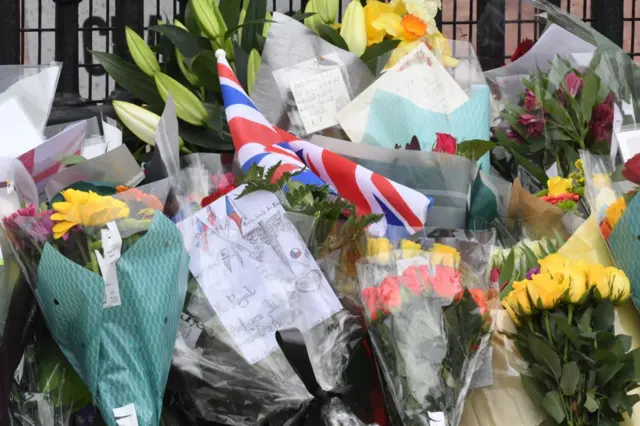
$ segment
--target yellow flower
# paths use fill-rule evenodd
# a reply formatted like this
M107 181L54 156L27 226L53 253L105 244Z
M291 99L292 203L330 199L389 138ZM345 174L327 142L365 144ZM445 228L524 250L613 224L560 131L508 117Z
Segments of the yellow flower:
M624 271L620 269L612 267L606 268L609 278L609 280L611 287L610 299L614 304L619 305L625 303L629 299L631 292L630 282Z
M511 304L511 297L507 297L502 300L502 305L509 314L513 321L517 327L520 327L521 323L518 315L515 309Z
M543 259L539 259L538 262L541 268L541 273L557 274L561 274L564 270L570 266L570 264L561 254L555 253L550 255Z
M53 227L54 237L56 239L63 237L69 230L75 226L101 226L111 221L118 219L129 217L129 208L126 203L109 196L101 196L91 191L86 192L73 189L69 189L61 192L61 194L66 201L53 203L53 208L56 212L51 217L52 221L56 222Z
M433 52L439 59L443 66L449 68L453 68L459 64L459 60L453 57L452 56L452 50L449 41L443 34L438 31L434 32L436 33L430 34L427 38L427 43L430 45Z
M377 257L380 263L388 263L390 259L390 255L393 249L393 246L389 240L385 238L372 238L367 241L367 256L373 256Z
M598 279L602 276L600 275L604 273L605 267L599 264L588 264L586 266L587 284L589 288L595 287Z
M436 0L403 0L404 5L408 13L415 16L429 26L435 29L435 18L438 12L439 6L439 2Z
M398 5L402 5L402 2L395 0L390 3L386 3L376 0L368 0L364 9L365 11L365 18L367 37L367 46L379 43L384 39L387 33L383 27L377 28L374 24L375 21L384 14L394 14L399 15L397 12Z
M567 287L563 285L561 281L563 277L559 275L553 276L547 273L542 273L533 276L531 280L527 284L526 289L532 301L534 306L540 309L552 309L558 304L567 291Z
M564 194L569 193L573 185L572 179L564 179L560 177L553 177L547 181L549 192L549 196L558 196Z
M429 251L431 259L431 264L436 265L442 265L452 267L457 267L460 261L460 254L455 248L442 244L436 243Z
M626 209L626 203L624 197L620 197L612 204L607 208L606 213L606 217L612 229L614 228L624 213Z
M577 169L582 171L584 169L583 162L581 159L577 159L575 163L575 166Z
M533 307L527 291L527 287L520 287L516 289L514 288L508 295L506 300L513 308L515 312L518 316L529 315L533 312Z
M402 256L404 258L413 258L419 256L422 247L421 244L408 240L402 240L401 244Z
M562 285L568 289L567 296L568 301L574 304L580 304L584 302L589 292L589 288L587 280L586 264L579 262L570 268L565 270L562 277Z

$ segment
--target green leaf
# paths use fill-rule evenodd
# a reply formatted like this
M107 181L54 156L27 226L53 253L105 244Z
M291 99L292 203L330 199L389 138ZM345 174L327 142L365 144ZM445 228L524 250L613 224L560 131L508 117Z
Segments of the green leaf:
M114 79L116 83L137 98L151 106L163 106L164 102L158 93L154 80L147 76L134 65L125 61L121 58L115 55L108 53L91 51L92 55L98 60L110 77Z
M206 127L199 127L180 121L180 135L185 142L213 152L232 152L234 149L234 145L230 138L226 139L219 133L213 129Z
M584 402L584 407L591 413L593 413L599 409L600 407L596 399L593 391L589 391L587 394L585 404Z
M247 55L254 48L261 52L257 36L263 32L264 22L258 23L245 25L242 29L241 46ZM245 22L251 22L260 20L264 20L267 10L267 0L252 0L248 6L245 17Z
M360 58L366 64L376 60L381 56L387 53L393 51L397 47L401 40L384 40L381 42L368 47Z
M543 400L543 407L547 414L553 418L558 424L562 423L565 418L565 412L562 399L560 395L557 391L549 391L545 396Z
M302 22L306 19L311 17L317 14L316 12L303 12L302 10L298 10L291 18L300 22Z
M533 356L540 363L548 365L556 378L560 378L562 373L562 368L560 358L556 351L544 340L532 334L528 334L528 340L529 346Z
M596 331L610 331L613 326L615 318L614 310L613 306L609 300L602 300L598 302L594 311L592 324Z
M318 33L321 38L339 48L348 51L350 51L346 42L336 30L329 26L324 24L321 24L317 26Z
M262 23L263 24L268 23L272 23L276 22L276 21L265 19L258 19L250 21L245 20L242 25L238 25L230 29L224 34L224 38L227 39L231 37L239 30L248 25L253 25ZM258 43L256 49L260 47Z
M581 344L579 336L575 329L570 325L568 323L568 319L563 312L555 312L549 315L554 321L559 330L565 335L576 348L580 348L580 344Z
M503 298L510 292L511 288L511 282L513 277L515 266L515 250L512 249L503 266L499 278L499 286L506 282L510 282L501 293L501 298Z
M238 25L241 7L241 3L236 0L220 0L218 7L228 29L229 28L233 28Z
M168 38L185 57L186 58L192 58L198 56L201 52L212 49L208 39L193 34L177 26L166 24L168 25L158 25L150 27L149 30L157 32Z
M541 381L533 377L522 374L521 377L521 381L524 389L527 394L533 403L538 409L543 410L543 403L545 392L544 386Z
M239 82L246 91L248 88L248 78L247 73L248 67L249 57L248 53L243 50L238 44L234 42L235 62L235 72Z
M562 375L560 384L562 391L564 395L571 396L575 394L578 383L580 379L580 371L576 362L572 361L563 366Z
M186 61L187 65L193 73L197 75L200 82L205 88L220 93L221 91L219 76L217 70L217 60L213 51L207 50L203 51L196 57Z
M538 264L538 258L535 254L526 244L522 244L522 248L528 263L528 268L526 269L531 269L537 266Z
M184 23L189 32L193 34L200 34L201 30L199 26L191 0L187 0L187 5L185 11L185 21ZM230 0L233 1L235 0Z
M588 307L582 315L579 320L578 323L579 330L584 333L591 333L592 331L591 322L592 318L593 308L592 307Z
M599 386L604 386L624 367L624 363L614 361L601 366L596 369L596 376Z
M595 104L598 91L599 80L595 72L588 70L584 79L584 84L581 97L581 106L582 116L586 122L590 121L592 115L592 111Z
M457 150L456 155L464 157L474 161L478 160L488 152L492 149L497 146L494 142L482 140L471 140L462 142L457 145Z
M64 157L61 161L60 159L60 164L61 164L65 166L71 166L88 160L82 156L80 155L72 155L70 156Z
M517 163L524 168L536 179L542 184L546 184L548 178L545 171L541 168L533 163L522 155L515 146L515 144L511 141L505 135L500 132L495 132L498 139L498 144L500 145L508 151L513 155Z

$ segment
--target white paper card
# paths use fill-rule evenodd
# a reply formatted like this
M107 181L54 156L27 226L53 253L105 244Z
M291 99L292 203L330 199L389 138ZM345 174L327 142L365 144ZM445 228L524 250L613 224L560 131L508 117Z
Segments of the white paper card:
M5 142L0 145L0 156L16 158L40 145L44 142L42 135L36 130L20 105L15 99L9 99L0 105L0 131ZM6 142L11 140L11 143Z
M103 126L104 138L106 142L107 151L114 149L122 144L122 132L117 126L113 125L106 121L103 121Z
M107 224L108 229L101 229L101 235L104 258L97 249L95 253L105 284L104 295L104 302L103 307L108 308L121 305L121 301L119 287L116 265L121 256L122 240L119 232L117 226L113 220Z
M204 328L203 324L197 321L192 317L185 313L181 313L179 328L179 332L186 344L190 348L195 348L197 341L201 334Z
M129 404L119 408L113 408L113 413L116 420L117 425L122 426L138 426L138 422L136 410L134 404Z
M352 142L361 143L364 137L372 101L377 90L383 90L406 98L421 108L432 111L447 114L451 113L469 100L467 95L429 49L424 44L420 44L417 48L407 55L338 113L337 120Z
M619 132L614 132L616 137L623 160L625 162L632 158L636 154L640 153L640 130L623 130Z
M445 416L443 412L430 412L428 413L429 419L429 425L432 426L447 426L447 422L445 418Z
M546 171L548 178L551 178L559 176L557 163L555 161Z
M340 69L336 67L322 73L296 81L291 84L291 90L303 122L306 133L309 134L337 125L336 114L349 103L350 99L349 93Z
M236 199L245 187L240 187L178 224L190 258L190 269L241 355L251 364L258 362L277 349L275 334L277 330L294 327L304 332L342 309L341 305L293 224L288 220L280 203L273 193L261 191Z

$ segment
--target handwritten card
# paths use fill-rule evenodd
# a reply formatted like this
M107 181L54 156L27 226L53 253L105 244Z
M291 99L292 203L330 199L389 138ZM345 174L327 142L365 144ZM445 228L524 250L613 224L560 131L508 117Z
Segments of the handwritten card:
M308 330L341 310L341 305L293 224L288 220L280 203L273 193L261 191L237 198L244 188L240 187L178 224L191 259L190 269L222 323L243 357L251 364L261 361L277 348L275 331L291 327Z
M421 108L443 114L449 114L467 102L469 98L431 51L425 45L421 44L385 73L374 83L357 97L338 113L337 120L352 142L361 143L365 137L370 110L375 94L380 90L405 98Z
M291 83L291 90L303 122L306 133L309 134L331 127L337 124L336 113L346 106L350 100L349 93L343 77L340 68L333 68L329 70Z

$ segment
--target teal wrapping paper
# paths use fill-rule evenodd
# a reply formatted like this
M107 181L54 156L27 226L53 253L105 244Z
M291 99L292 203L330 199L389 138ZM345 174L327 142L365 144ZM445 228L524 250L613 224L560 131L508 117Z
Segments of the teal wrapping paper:
M179 230L167 217L156 211L149 231L124 252L116 265L121 299L121 306L104 308L104 282L102 277L68 259L47 243L44 248L38 271L37 297L52 335L70 363L86 384L101 411L107 425L116 426L113 410L134 403L139 425L150 426L159 424L163 396L169 370L181 312L185 297L188 274L188 259Z
M614 259L618 267L624 271L630 280L632 293L632 297L635 307L640 310L640 202L640 197L634 197L634 198L613 230L608 240Z

